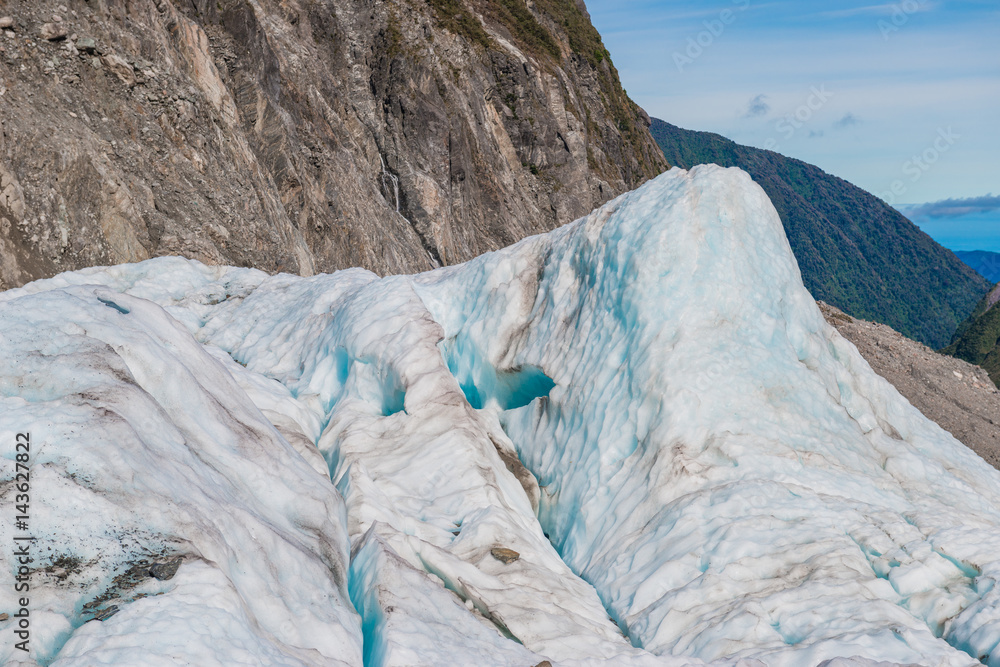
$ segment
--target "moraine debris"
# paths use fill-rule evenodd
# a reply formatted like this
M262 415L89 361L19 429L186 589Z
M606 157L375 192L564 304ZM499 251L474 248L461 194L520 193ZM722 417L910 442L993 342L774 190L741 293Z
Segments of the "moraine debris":
M182 559L178 557L169 561L161 563L154 563L149 569L149 575L159 580L164 581L172 579L175 575L178 569Z
M90 620L97 621L104 621L114 615L120 611L119 607L116 605L112 605L95 613L94 617Z
M519 552L507 548L499 547L495 547L491 549L491 555L497 560L505 564L509 564L519 559L520 555Z
M49 41L62 41L68 36L68 28L62 23L45 23L40 27L39 36L43 39Z
M96 40L90 37L83 37L76 41L75 47L80 51L89 54L95 53L97 49Z

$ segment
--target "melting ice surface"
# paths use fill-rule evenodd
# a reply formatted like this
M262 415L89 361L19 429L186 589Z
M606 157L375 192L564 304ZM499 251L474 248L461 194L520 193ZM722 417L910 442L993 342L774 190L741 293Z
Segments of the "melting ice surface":
M688 172L675 169L572 224L467 263L419 275L382 278L358 269L303 279L171 258L69 273L0 294L0 440L3 444L0 613L14 614L14 434L32 432L30 532L37 538L31 596L31 656L13 649L11 620L0 622L0 660L6 664L135 665L552 665L1000 665L1000 474L910 406L826 323L804 287L778 218L763 192L741 170L700 167ZM144 576L149 563L182 556L176 577L163 581ZM521 557L507 564L490 555L494 547L514 549ZM120 611L102 621L86 621L112 604Z

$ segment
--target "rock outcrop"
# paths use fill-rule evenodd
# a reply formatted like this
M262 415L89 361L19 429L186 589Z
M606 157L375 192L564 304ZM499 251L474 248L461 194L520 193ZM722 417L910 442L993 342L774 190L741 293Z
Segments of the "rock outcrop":
M628 99L582 3L571 0L360 0L88 0L16 0L5 4L0 32L0 289L83 266L135 261L174 253L202 260L304 274L361 265L381 273L416 271L457 262L569 221L665 169L666 163L648 132L648 116Z

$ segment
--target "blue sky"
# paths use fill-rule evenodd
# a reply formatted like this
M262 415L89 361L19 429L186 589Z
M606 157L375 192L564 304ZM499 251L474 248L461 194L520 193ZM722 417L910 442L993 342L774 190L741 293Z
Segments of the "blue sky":
M916 204L1000 194L1000 0L900 0L896 2L823 2L812 0L586 0L593 22L602 35L629 95L652 115L686 128L717 132L744 144L768 148L810 162L879 196L907 212ZM979 240L1000 252L1000 205L990 210L936 217L915 214L913 220L938 240L966 246Z

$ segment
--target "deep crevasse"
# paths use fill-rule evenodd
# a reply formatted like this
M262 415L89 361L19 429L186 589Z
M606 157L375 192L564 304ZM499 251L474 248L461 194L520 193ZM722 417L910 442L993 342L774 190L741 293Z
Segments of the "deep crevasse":
M39 447L32 472L37 534L60 554L79 555L83 567L63 581L36 574L40 618L55 631L34 634L43 659L67 641L55 664L153 664L171 654L200 656L196 664L347 664L377 664L596 664L677 665L757 659L768 665L812 665L839 656L930 665L1000 664L1000 604L993 586L1000 564L1000 474L913 409L825 322L804 287L771 203L744 172L703 166L688 172L675 169L572 224L462 265L415 276L380 278L359 269L306 279L168 258L56 276L0 295L2 438L30 426ZM102 623L85 624L81 608L136 558L161 551L188 555L176 579L121 592L121 612ZM505 565L489 554L494 545L518 550L521 559ZM336 487L322 480L328 465Z

